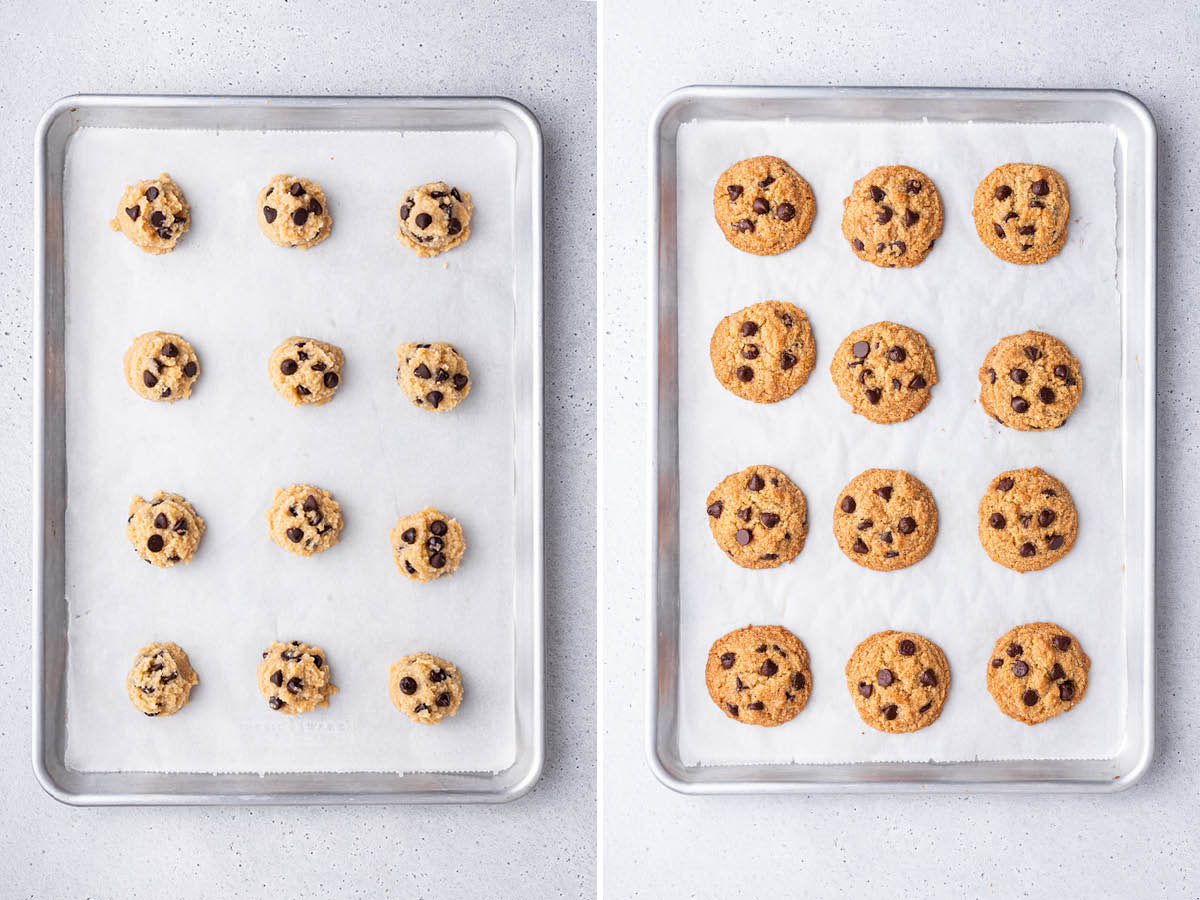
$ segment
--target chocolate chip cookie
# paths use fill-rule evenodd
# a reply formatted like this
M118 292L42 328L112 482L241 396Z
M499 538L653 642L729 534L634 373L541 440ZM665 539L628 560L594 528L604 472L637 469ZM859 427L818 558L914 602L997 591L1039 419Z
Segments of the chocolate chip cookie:
M766 301L748 306L723 318L714 331L710 344L710 357L715 375L722 386L739 397L759 403L774 403L791 395L806 382L815 364L815 347L810 326L804 311L788 302Z
M1078 529L1077 512L1070 493L1062 482L1038 467L1003 472L992 480L979 505L978 533L981 544L992 560L1017 572L1042 570L1067 555L1076 540Z
M1072 708L1082 700L1087 689L1090 660L1075 637L1056 623L1036 622L1015 627L996 642L987 668L987 687L1000 710L1012 718L1030 725L1042 722Z
M398 360L396 380L413 405L420 409L438 412L444 412L454 408L468 396L471 385L469 369L465 360L455 347L443 342L401 344L396 349Z
M759 156L735 163L718 177L714 190L714 214L723 234L730 244L742 251L758 255L774 255L790 249L804 240L809 233L816 209L815 199L810 186L786 161L774 156Z
M178 334L156 331L137 336L123 355L123 370L127 383L133 391L143 398L159 402L172 402L189 397L199 373L198 359L194 348Z
M980 239L998 258L1017 264L1036 264L1045 262L1059 253L1066 241L1070 211L1069 192L1066 182L1058 172L1047 166L1022 163L1011 163L997 167L979 183L974 197L973 216Z
M273 176L260 191L257 198L257 222L262 233L275 244L285 247L294 247L306 250L325 240L331 232L332 220L327 201L320 184L287 174Z
M904 568L922 560L931 550L938 531L938 509L930 491L919 479L902 470L868 469L857 476L843 489L835 503L833 525L835 538L843 553L853 562L876 571L889 571Z
M861 259L880 267L912 267L923 261L942 232L943 206L937 186L923 173L904 164L876 167L854 184L849 196L845 198L842 232L854 253Z
M295 484L276 490L270 506L265 513L270 538L279 546L296 555L309 557L328 549L338 543L343 524L340 506L328 491L309 484Z
M846 665L847 688L863 721L877 730L890 733L912 732L930 725L939 717L947 697L950 683L950 668L939 645L918 634L894 631L884 631L870 636L857 646Z
M257 671L259 690L271 709L287 715L306 713L318 707L328 707L330 697L339 691L331 682L331 671L324 652L320 647L313 647L294 639L291 643L274 642L263 653Z
M396 237L412 249L420 257L433 257L463 244L470 238L473 207L470 193L451 186L444 182L434 182L409 189L398 209L399 222Z
M795 558L803 548L808 530L806 500L802 491L781 471L766 465L755 465L728 476L713 489L706 501L710 528L718 546L738 565L750 569L774 568Z
M409 579L424 582L449 575L457 569L465 552L466 543L460 523L431 506L421 511L399 519L390 533L394 559L399 570Z
M119 201L117 214L109 223L112 230L121 232L136 246L145 252L156 255L171 252L190 227L190 208L181 190L167 173L162 173L158 178L140 181L133 185L127 186Z
M834 353L829 372L839 393L855 412L878 424L889 424L905 421L923 410L931 400L931 390L938 380L933 350L922 333L903 325L885 321L857 329L845 338Z
M1052 335L1035 331L1028 331L1022 334L1005 337L992 347L979 371L980 403L985 412L1006 426L1023 431L1048 430L1061 426L1077 406L1082 392L1081 365L1064 343Z
M187 655L177 644L170 642L154 642L139 650L127 678L127 693L133 706L148 717L171 715L179 711L190 699L190 691L199 681L191 666Z
M292 336L280 343L272 352L268 360L268 374L275 391L292 405L323 405L332 399L342 380L341 370L344 363L344 356L340 347L308 337Z
M138 555L145 561L157 567L168 568L180 563L189 563L194 556L205 531L205 523L188 500L177 494L158 491L149 501L134 495L130 504L125 534Z
M457 712L463 696L462 678L455 664L423 652L403 657L390 666L388 680L389 696L394 705L414 722L429 725L436 724Z
M808 655L802 642L790 630L778 625L762 626L750 625L731 632L716 640L709 651L705 672L705 678L710 697L726 716L746 724L772 727L792 720L807 704L811 691L811 673Z

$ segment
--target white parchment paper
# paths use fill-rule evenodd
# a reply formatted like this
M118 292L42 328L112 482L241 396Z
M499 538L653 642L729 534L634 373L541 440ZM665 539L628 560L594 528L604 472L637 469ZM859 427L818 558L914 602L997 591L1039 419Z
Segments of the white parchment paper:
M515 145L501 132L220 132L84 129L71 140L66 168L67 592L70 608L66 762L71 769L224 772L500 770L515 759L513 653L514 433L513 369ZM420 259L394 238L397 205L407 187L442 178L472 192L476 210L470 242L439 259ZM138 560L123 534L129 497L162 489L187 496L208 525L193 563L162 571ZM262 650L275 638L323 646L339 690L328 709L290 718L271 712L256 689L255 670ZM191 203L193 224L175 253L147 256L107 228L125 184L167 170ZM274 246L257 230L254 199L263 182L280 171L321 182L334 218L332 237L308 252ZM293 556L271 543L263 516L274 490L293 482L310 482L332 491L347 522L339 546L309 560ZM387 534L397 517L433 504L462 522L469 550L455 575L426 585L409 581L394 568ZM146 402L125 386L120 358L133 337L152 328L180 333L196 347L202 373L191 399L170 405ZM434 728L413 724L389 703L385 676L394 659L422 649L455 661L464 675L465 695L459 714ZM432 415L414 409L394 381L397 343L434 340L453 342L468 361L473 380L470 397L450 414ZM291 334L315 337L341 346L347 359L338 395L325 407L293 408L274 393L265 370L270 349ZM136 651L151 640L173 640L188 652L201 680L181 714L151 720L131 709L123 683Z
M1121 307L1117 284L1115 135L1107 126L893 123L711 122L685 123L678 136L679 385L681 578L680 749L684 764L892 761L1108 757L1117 751L1127 701L1123 626L1120 381ZM746 623L783 624L804 640L812 660L813 692L807 708L792 722L774 729L747 727L726 718L707 696L703 669L713 639ZM832 537L832 514L840 490L853 476L870 467L907 469L928 484L939 507L940 531L930 556L913 568L875 574L845 559ZM707 349L712 331L723 315L764 298L791 301L807 311L819 353L811 380L792 397L775 405L753 405L723 390L713 375ZM948 701L938 722L911 735L884 735L862 723L847 692L843 668L854 646L869 634L890 628L920 632L943 647L953 672ZM837 394L828 371L833 348L853 329L885 318L918 328L934 345L939 381L927 410L905 423L881 427L853 414ZM934 179L945 203L945 229L927 260L913 269L882 270L855 258L840 233L842 202L853 182L876 165L909 163ZM1085 385L1081 404L1065 426L1050 433L1021 433L1000 426L979 408L977 370L996 339L1030 328L1062 337L1082 363ZM1002 470L1038 465L1066 482L1079 510L1080 537L1068 557L1043 572L1020 575L990 561L976 538L977 505L990 479ZM766 571L742 570L715 546L707 523L704 498L723 476L755 463L771 464L788 473L808 497L810 530L806 546L794 563ZM1001 715L985 689L985 671L994 641L1015 624L1055 620L1076 635L1092 659L1087 699L1072 711L1033 729ZM978 240L971 215L974 188L995 165L1010 161L1044 162L1062 173L1070 186L1072 211L1068 242L1058 257L1043 266L1015 266L997 259ZM722 170L737 159L767 153L784 157L811 183L818 205L812 234L799 247L775 257L754 257L729 246L712 220L712 187Z

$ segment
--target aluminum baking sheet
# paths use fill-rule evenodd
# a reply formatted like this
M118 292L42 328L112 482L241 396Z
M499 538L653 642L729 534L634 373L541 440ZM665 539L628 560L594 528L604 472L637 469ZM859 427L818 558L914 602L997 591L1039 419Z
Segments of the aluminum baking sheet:
M1121 787L1136 779L1150 754L1153 463L1153 125L1135 100L1113 93L687 88L666 100L651 132L657 240L653 264L657 408L651 525L658 552L652 572L649 755L658 776L680 790L822 790L838 785L882 787ZM715 715L703 685L703 657L713 638L748 621L785 623L807 641L813 660L814 697L797 721L780 729L748 729ZM910 469L928 482L939 504L942 523L934 553L918 567L880 575L847 564L829 534L829 511L843 482L872 465ZM1093 657L1091 691L1107 697L1034 730L1000 717L983 691L982 666L995 638L1014 623L1054 616L1076 632ZM975 369L995 338L1030 326L1062 335L1084 362L1086 395L1069 426L1047 435L1020 436L991 422L974 407ZM817 339L818 365L808 385L787 402L755 408L726 394L712 381L705 346L717 319L743 304L769 298L790 300L807 309ZM854 178L897 155L933 176L947 205L947 225L932 257L915 270L887 271L853 264L840 235L840 199ZM862 725L846 697L841 667L858 639L889 626L920 631L943 644L955 678L938 725L906 736L883 736ZM881 428L849 414L828 380L828 354L850 329L886 317L924 330L937 351L941 379L928 410L879 439ZM1081 515L1081 538L1071 557L1045 573L1021 577L986 561L974 535L974 507L989 477L1003 468L1041 464L1072 486ZM761 573L738 570L713 551L701 510L706 491L725 475L754 461L779 465L808 493L811 529L806 549L792 565ZM1070 242L1059 259L1044 267L1005 267L979 246L969 214L974 185L995 163L1027 157L1049 162L1063 170L1074 192ZM729 250L711 222L711 184L727 162L765 151L787 157L812 182L819 203L810 239L789 254L763 260ZM730 431L761 438L756 455L721 437ZM1123 484L1125 516L1112 517L1108 487ZM1103 365L1122 358L1122 369L1105 379ZM1112 440L1112 421L1122 422L1119 440Z

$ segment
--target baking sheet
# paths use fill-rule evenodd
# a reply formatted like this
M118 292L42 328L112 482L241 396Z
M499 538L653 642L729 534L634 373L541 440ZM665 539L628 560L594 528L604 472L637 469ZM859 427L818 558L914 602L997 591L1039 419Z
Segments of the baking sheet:
M1121 311L1117 286L1115 131L1107 125L703 121L683 124L678 133L678 271L680 566L679 755L684 765L1085 758L1113 757L1120 745L1128 693L1123 624L1121 471ZM702 672L713 639L749 622L786 625L804 640L812 660L814 689L808 706L793 722L775 729L748 728L724 717L708 697ZM832 507L846 481L867 467L905 468L928 484L939 506L940 532L931 555L914 567L891 573L873 573L846 560L832 539ZM807 385L781 404L752 405L724 391L713 377L707 351L712 329L727 313L762 299L789 300L807 310L817 343L818 363ZM952 669L952 688L942 715L933 726L909 735L884 735L862 724L846 691L843 667L854 646L869 634L889 628L918 631L942 645ZM852 414L833 386L828 370L832 349L853 329L886 318L921 329L935 348L940 381L926 410L906 423L880 427ZM881 270L855 259L840 234L841 204L853 181L878 164L910 163L936 181L947 213L943 235L926 261L913 269ZM1080 537L1069 557L1041 572L1021 575L991 563L977 541L975 508L990 478L1004 469L1040 465L1068 484L1080 513ZM997 424L978 408L977 368L996 339L1031 328L1059 335L1083 363L1084 398L1066 426L1047 434L1018 433ZM742 570L729 562L711 539L704 511L706 493L725 475L755 463L773 464L788 473L808 497L810 530L806 548L792 564L765 571ZM993 641L1016 623L1055 620L1076 634L1092 659L1088 698L1068 714L1031 729L1000 714L986 691L984 676ZM1071 187L1072 216L1067 247L1046 266L1017 267L998 260L978 241L970 213L975 186L995 164L1039 160L1061 171ZM785 157L813 186L818 206L812 233L800 247L775 257L755 257L730 248L712 221L712 184L729 163L763 152Z
M196 772L499 771L516 758L513 672L514 384L513 140L501 132L248 132L84 128L70 140L65 177L67 437L66 589L69 606L66 763L71 770ZM443 178L472 192L476 207L470 243L440 259L420 260L394 239L396 203L407 186ZM288 718L271 712L257 691L254 672L262 650L275 639L298 638L324 647L339 691L328 709ZM175 490L192 501L208 526L193 563L163 571L141 563L122 534L130 495ZM143 254L106 226L125 184L168 170L192 205L192 228L174 253L158 258ZM277 171L301 174L323 184L334 218L332 237L307 253L273 246L256 228L253 197ZM125 386L119 360L133 337L152 328L179 332L196 347L203 373L191 398L174 405L146 403ZM295 481L329 488L347 520L340 545L310 560L292 556L268 540L263 513L275 489ZM426 585L409 582L394 569L387 534L397 517L431 504L460 519L469 547L455 575ZM432 417L413 408L394 382L396 343L446 339L461 349L472 371L472 396L452 413ZM390 705L386 669L400 655L425 649L454 661L464 674L465 694L460 713L434 728L415 725ZM336 399L322 408L292 408L275 394L266 376L266 357L278 342L294 333L331 341L348 357ZM180 715L151 720L130 709L123 681L137 649L151 640L174 640L187 650L202 682Z

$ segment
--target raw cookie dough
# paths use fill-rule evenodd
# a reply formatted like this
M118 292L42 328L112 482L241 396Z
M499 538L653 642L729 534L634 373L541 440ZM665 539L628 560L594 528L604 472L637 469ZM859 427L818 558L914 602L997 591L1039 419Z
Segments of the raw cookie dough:
M191 666L187 655L177 644L170 642L153 642L139 650L127 678L127 692L132 705L139 711L150 717L175 714L189 701L191 688L198 684L198 678Z
M845 668L848 690L863 721L879 731L890 733L912 732L932 724L940 715L948 694L950 671L946 658L938 645L919 634L885 630L868 637L856 647Z
M123 356L123 368L126 381L134 392L146 399L165 402L172 402L189 397L198 375L198 360L194 348L178 334L156 331L151 331L136 337Z
M265 514L271 539L278 545L296 555L309 557L328 549L338 543L343 523L340 506L327 491L309 484L293 484L286 488L276 490L271 504Z
M1070 493L1063 483L1041 469L1035 467L1004 472L994 478L980 502L978 516L978 536L983 547L992 560L1017 572L1027 572L1046 568L1066 555L1072 548L1078 533L1077 512Z
M1080 364L1063 342L1051 335L1035 331L1002 338L989 352L979 372L981 407L991 416L1006 426L1022 431L1047 430L1061 426L1077 406L1082 392L1082 377Z
M463 689L461 676L455 665L443 659L422 652L403 657L390 666L388 680L388 693L393 704L414 722L429 725L438 724L443 718L456 714L462 699Z
M1058 172L1046 166L1021 163L1011 163L997 167L979 183L974 197L973 216L980 239L996 257L1017 264L1036 264L1045 262L1057 254L1065 244L1070 213L1069 191L1066 183Z
M853 185L850 195L844 199L843 233L857 257L880 267L912 267L923 261L942 232L943 205L935 184L923 173L904 164L876 167Z
M190 502L180 495L158 491L149 501L135 495L130 503L126 534L138 555L147 562L161 568L168 568L180 562L189 563L194 556L205 530L205 524Z
M815 364L815 346L809 322L804 311L792 304L772 300L750 305L722 319L714 331L710 344L710 358L715 375L722 386L737 396L759 403L773 403L788 397L805 384Z
M470 376L466 361L452 345L441 342L427 343L411 343L399 345L396 349L398 360L396 380L413 405L422 409L443 412L456 407L470 392Z
M836 541L847 558L860 565L878 571L889 571L907 567L925 558L931 550L938 531L938 510L930 491L919 479L902 470L869 469L856 476L842 491L835 502L833 528Z
M435 182L411 188L398 208L399 221L396 237L411 248L421 257L432 257L465 243L470 236L470 225L473 208L470 194L444 182Z
M459 567L466 545L462 529L457 521L431 506L421 511L399 519L390 533L395 563L402 574L413 580L425 582L451 574Z
M718 177L713 196L714 215L727 241L739 250L758 255L774 255L792 248L804 240L809 233L816 209L815 199L810 186L785 160L774 156L759 156L735 163Z
M713 489L706 501L710 528L717 544L733 562L744 568L755 569L773 568L794 559L803 548L808 530L806 500L802 491L780 470L766 465L756 465L728 476Z
M808 655L802 642L789 630L780 626L759 626L749 625L718 638L710 648L705 670L705 679L710 697L726 716L746 724L772 727L790 721L806 706L810 695L812 682Z
M166 172L157 178L138 182L126 188L119 202L117 214L109 223L112 230L119 230L134 244L145 252L157 255L172 251L182 236L190 228L190 209L182 192Z
M286 339L272 351L268 361L268 373L272 384L279 395L293 405L323 405L331 400L341 382L341 368L344 363L344 354L337 346L306 337L294 336Z
M331 670L321 647L312 647L302 642L293 640L289 643L274 642L263 653L257 671L259 689L271 709L290 715L308 712L318 706L328 707L330 697L339 691L331 682Z
M839 393L855 412L878 424L890 424L905 421L923 410L931 400L931 390L938 380L933 350L922 333L903 325L886 321L858 328L845 338L834 353L829 372Z
M1029 725L1040 723L1072 708L1082 700L1087 689L1090 660L1075 637L1056 623L1036 622L1015 627L997 641L987 667L987 687L998 707L1008 716Z
M320 184L290 175L275 175L260 191L257 200L257 220L260 230L274 243L280 246L309 249L327 238L331 232L332 221L327 202Z

